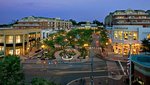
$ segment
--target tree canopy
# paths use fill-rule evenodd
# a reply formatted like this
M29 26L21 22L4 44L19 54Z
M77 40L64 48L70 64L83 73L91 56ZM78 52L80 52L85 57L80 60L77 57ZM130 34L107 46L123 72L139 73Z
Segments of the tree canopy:
M150 39L148 39L144 38L142 41L142 48L143 52L150 52Z
M53 82L51 82L47 80L40 78L34 78L33 80L32 78L31 85L58 85Z
M1 60L0 61L0 85L23 85L24 81L23 71L22 70L19 57L15 56L12 56L10 55L5 57Z

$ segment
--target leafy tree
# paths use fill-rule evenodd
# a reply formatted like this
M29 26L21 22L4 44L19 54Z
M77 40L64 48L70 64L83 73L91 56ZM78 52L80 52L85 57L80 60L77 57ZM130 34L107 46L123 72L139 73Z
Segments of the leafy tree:
M24 81L23 70L22 70L19 57L15 56L11 55L13 56L10 55L5 57L0 61L0 85L23 85Z
M53 82L51 82L47 80L40 78L35 78L31 81L31 85L58 85Z
M68 21L71 21L73 25L77 25L77 22L75 20L71 19Z
M80 23L79 21L77 25L86 24L88 22L82 21Z
M44 43L52 48L54 48L54 41L50 40L50 42L47 38L45 41L44 39Z
M144 38L142 41L142 48L144 52L150 52L150 39L148 39Z
M102 26L103 24L104 23L97 21L99 20L93 20L93 24L97 24L98 26Z

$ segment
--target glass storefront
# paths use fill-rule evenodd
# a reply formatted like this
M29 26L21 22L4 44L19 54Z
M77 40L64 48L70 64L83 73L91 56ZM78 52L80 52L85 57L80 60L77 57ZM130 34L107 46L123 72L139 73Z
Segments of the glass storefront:
M17 36L16 37L16 43L21 43L21 36L19 35Z
M6 43L13 43L13 36L6 36Z
M21 49L17 48L19 49L16 49L16 55L20 55L21 53Z
M4 36L0 35L0 43L3 43L4 41Z
M129 36L131 36L131 40L137 40L138 39L138 35L137 32L131 31L124 31L116 30L118 31L114 31L114 39L119 40L129 40Z
M116 54L128 55L128 54L130 50L130 45L128 44L118 43L114 43L113 47L115 55ZM132 44L131 47L131 54L139 54L140 48L140 44Z
M4 51L4 46L0 46L0 51Z
M150 39L150 34L148 34L147 37L147 39Z
M10 55L13 55L13 49L10 49L9 52Z

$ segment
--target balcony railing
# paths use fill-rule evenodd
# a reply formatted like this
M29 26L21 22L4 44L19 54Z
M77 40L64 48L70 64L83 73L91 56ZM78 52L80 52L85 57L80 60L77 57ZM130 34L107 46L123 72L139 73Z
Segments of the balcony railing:
M128 13L130 14L125 13L121 13L119 14L115 13L112 15L150 15L147 13Z
M135 19L140 20L150 20L150 17L145 18L114 18L119 20L120 19L120 20L125 19L133 19L137 20Z

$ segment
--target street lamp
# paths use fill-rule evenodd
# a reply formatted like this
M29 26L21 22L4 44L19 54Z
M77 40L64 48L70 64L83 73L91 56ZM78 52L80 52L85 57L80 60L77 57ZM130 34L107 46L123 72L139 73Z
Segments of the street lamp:
M131 68L132 70L131 65L131 43L128 45L130 45L129 58L130 62L129 60L130 65L129 78L129 85L132 85L132 79Z
M132 71L131 60L131 48L132 44L131 41L132 37L130 33L129 38L129 48L130 46L129 55L129 66L130 64L129 73L129 85L132 85L132 76L131 69Z
M90 79L91 83L90 81L91 85L94 85L93 78L93 55L90 53L92 53L91 50L92 52L91 48L88 44L84 44L84 47L89 46L89 56L91 59L91 72Z
M91 85L94 85L93 78L93 56L90 55L91 58L91 78L90 76L91 81ZM90 52L88 53L90 54ZM91 49L90 50L91 52Z

